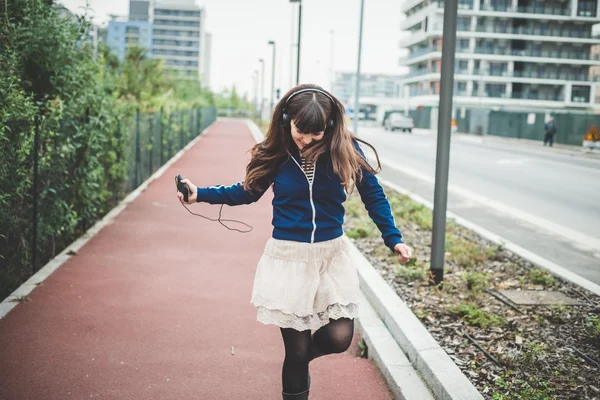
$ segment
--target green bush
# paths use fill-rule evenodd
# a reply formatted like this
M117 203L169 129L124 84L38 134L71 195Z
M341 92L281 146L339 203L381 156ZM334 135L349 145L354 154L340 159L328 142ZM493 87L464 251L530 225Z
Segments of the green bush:
M125 111L114 94L116 87L112 87L110 81L103 79L104 70L101 60L94 59L92 52L81 39L87 26L83 19L79 25L59 17L54 8L39 0L12 2L8 9L3 9L0 31L0 134L0 219L1 232L0 259L0 298L5 298L31 271L32 204L34 191L38 193L38 259L47 259L85 230L109 208L126 175L126 158L118 160L115 154L124 144L125 138L116 137L117 126ZM38 150L39 164L38 186L33 188L34 120L39 120L40 141Z

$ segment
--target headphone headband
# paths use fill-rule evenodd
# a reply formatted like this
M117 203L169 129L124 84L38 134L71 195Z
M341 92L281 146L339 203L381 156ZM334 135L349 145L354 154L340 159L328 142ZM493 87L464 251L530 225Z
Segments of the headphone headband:
M307 89L302 89L297 91L293 93L287 98L286 103L287 104L290 100L293 97L297 94L299 94L305 92L315 92L320 93L326 96L335 104L335 102L333 98L329 94L322 90L313 88L305 88Z
M330 99L332 103L334 108L337 108L337 104L334 100L333 97L326 92L322 90L314 88L305 88L307 89L302 89L295 92L290 95L286 100L284 109L282 113L282 118L281 125L286 129L290 127L291 119L286 109L288 103L291 98L298 94L305 92L313 92L320 93L324 95ZM327 123L326 132L331 130L335 125L335 121L332 117Z

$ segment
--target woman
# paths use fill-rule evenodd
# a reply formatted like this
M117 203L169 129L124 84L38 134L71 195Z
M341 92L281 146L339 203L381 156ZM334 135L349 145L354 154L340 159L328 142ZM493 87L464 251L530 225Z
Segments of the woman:
M309 362L323 355L345 352L351 344L360 291L357 273L343 237L344 202L348 193L357 188L369 214L380 230L385 243L397 256L400 262L408 262L411 257L411 249L403 243L384 192L358 143L363 142L348 131L345 124L343 105L331 95L316 85L301 85L291 90L277 105L265 140L251 148L252 158L247 167L245 180L235 185L198 188L187 179L182 181L190 188L188 203L200 202L234 205L249 204L260 199L269 187L273 187L273 233L258 264L253 287L252 302L257 308L257 320L265 324L274 324L280 328L285 348L282 376L283 399L308 399L310 380L308 372ZM178 192L179 199L183 202L183 195Z

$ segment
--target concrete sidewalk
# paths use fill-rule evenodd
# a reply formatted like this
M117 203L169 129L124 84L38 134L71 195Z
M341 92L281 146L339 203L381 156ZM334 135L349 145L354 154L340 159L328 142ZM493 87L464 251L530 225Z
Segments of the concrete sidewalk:
M272 195L269 191L257 204L223 209L223 218L242 220L255 228L248 235L230 231L220 225L191 215L180 204L175 196L174 175L181 173L200 186L235 183L243 178L248 157L247 152L254 142L245 123L234 121L219 121L198 142L108 225L30 294L27 298L0 321L0 400L111 399L209 400L252 399L280 399L283 347L278 327L259 324L250 297L256 264L271 233ZM349 352L319 359L311 364L311 399L392 399L391 395L379 371L371 361L357 357L357 336ZM193 211L216 219L220 207L197 203L189 208Z

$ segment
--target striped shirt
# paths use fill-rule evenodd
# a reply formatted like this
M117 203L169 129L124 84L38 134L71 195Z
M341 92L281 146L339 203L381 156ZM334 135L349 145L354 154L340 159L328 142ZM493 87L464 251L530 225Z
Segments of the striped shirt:
M312 184L314 180L314 173L315 163L309 162L305 157L301 157L302 168L309 182Z

